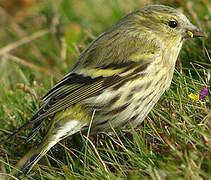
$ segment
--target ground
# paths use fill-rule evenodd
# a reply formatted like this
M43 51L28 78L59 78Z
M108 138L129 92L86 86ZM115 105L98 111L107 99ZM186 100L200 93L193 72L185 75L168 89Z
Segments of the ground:
M209 179L211 175L211 126L210 93L203 99L198 99L201 90L206 88L210 91L211 33L211 2L207 0L163 0L132 0L94 0L83 1L79 0L0 0L0 118L0 179L8 178L17 161L31 148L40 141L44 132L44 128L29 144L24 141L29 130L25 130L12 139L7 139L9 134L29 119L38 108L41 97L68 72L77 57L87 46L91 41L126 14L131 11L149 4L160 4L169 5L182 11L190 18L192 23L199 27L206 33L207 37L188 41L184 45L179 57L170 89L165 93L141 126L124 133L121 129L113 130L113 135L103 134L87 138L79 134L63 141L54 147L33 169L27 176L21 176L21 179L106 179L126 179L130 180L147 179Z

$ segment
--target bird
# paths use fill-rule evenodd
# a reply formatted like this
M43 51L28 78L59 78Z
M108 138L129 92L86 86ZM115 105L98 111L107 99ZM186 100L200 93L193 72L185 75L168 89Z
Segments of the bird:
M67 137L79 132L86 132L89 127L92 134L107 132L112 128L118 128L127 129L131 127L136 127L143 122L147 115L163 94L170 86L175 68L175 64L183 44L186 39L201 37L205 36L204 32L192 24L185 15L172 7L161 5L150 5L136 10L125 16L103 33L96 38L78 57L70 72L61 79L41 100L43 105L40 108L29 120L14 132L11 137L30 126L34 126L26 138L29 142L39 131L46 119L50 118L49 125L41 143L31 150L18 162L17 167L26 175L40 159L56 144ZM91 120L92 114L94 119Z

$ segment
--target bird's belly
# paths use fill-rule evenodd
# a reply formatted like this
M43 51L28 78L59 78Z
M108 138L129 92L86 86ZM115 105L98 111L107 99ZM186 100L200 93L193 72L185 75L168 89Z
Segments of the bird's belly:
M135 127L142 122L149 112L159 99L164 92L166 88L166 82L162 82L159 78L157 81L154 80L149 76L144 79L136 79L123 84L120 88L120 86L113 87L96 96L87 99L84 102L85 107L90 111L90 110L95 113L92 125L92 132L103 132L112 127L116 128L117 127L128 127L132 126Z

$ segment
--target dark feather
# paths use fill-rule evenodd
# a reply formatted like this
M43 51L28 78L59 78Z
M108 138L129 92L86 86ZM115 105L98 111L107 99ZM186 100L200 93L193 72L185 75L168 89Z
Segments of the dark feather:
M35 123L33 128L27 136L26 142L27 141L28 142L29 141L37 134L40 129L44 119L42 119L40 120Z

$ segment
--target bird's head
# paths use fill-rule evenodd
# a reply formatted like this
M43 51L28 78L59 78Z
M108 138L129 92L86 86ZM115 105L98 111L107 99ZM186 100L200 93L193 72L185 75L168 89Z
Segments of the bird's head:
M149 38L150 36L160 38L160 40L169 43L173 43L176 41L183 41L184 39L198 37L202 37L206 35L199 29L191 23L190 22L186 16L177 10L173 8L167 6L159 5L150 5L152 6L147 6L143 8L136 11L133 15L136 28L140 30L141 33L146 32Z

